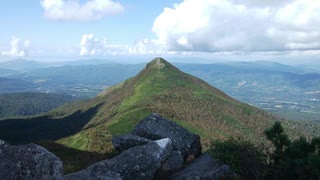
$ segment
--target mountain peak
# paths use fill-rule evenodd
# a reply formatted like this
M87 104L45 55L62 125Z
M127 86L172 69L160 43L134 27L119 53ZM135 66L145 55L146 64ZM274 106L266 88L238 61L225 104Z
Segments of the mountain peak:
M173 65L172 65L168 62L162 58L160 57L158 57L156 58L147 64L146 68L162 69L166 67L173 67Z
M152 63L168 63L166 60L160 57L158 57L154 58L151 62Z

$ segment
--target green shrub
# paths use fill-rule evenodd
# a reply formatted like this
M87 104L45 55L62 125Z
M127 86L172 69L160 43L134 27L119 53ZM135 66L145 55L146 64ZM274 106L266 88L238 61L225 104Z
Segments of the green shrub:
M230 166L240 177L246 178L258 178L266 175L267 170L266 169L266 156L256 147L251 143L247 141L241 140L229 139L225 141L217 140L213 141L211 147L209 151L214 158Z

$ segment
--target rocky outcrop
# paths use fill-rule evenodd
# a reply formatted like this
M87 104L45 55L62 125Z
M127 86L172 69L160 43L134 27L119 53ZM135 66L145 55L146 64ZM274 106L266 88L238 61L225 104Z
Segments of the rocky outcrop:
M30 180L34 179L35 180L57 180L62 179L63 169L63 164L61 160L55 155L44 148L38 145L34 144L22 145L12 146L4 141L0 140L0 179L3 180L25 179Z
M64 176L64 179L69 180L77 179L78 180L104 179L125 179L129 180L134 179L140 180L141 179L152 179L157 170L161 167L162 163L169 157L172 152L172 143L169 138L165 138L160 140L154 141L142 146L137 146L130 149L124 151L119 155L109 160L105 160L94 164L90 166L86 169L81 171Z
M112 159L101 161L94 164L83 170L62 176L62 161L43 147L33 144L12 146L0 139L0 179L9 180L20 179L34 180L32 179L58 180L62 179L69 180L94 180L98 179L115 180L136 180L144 179L148 180L169 179L177 180L200 179L217 179L233 177L235 175L230 168L226 165L221 164L214 160L206 153L198 157L201 152L200 136L190 133L182 127L164 118L157 114L152 114L141 121L134 129L132 134L115 136L112 141L113 146L120 154ZM197 158L188 166L190 157Z
M209 180L230 178L235 176L235 174L229 167L229 166L221 164L217 161L212 159L210 155L206 153L202 155L186 168L183 170L173 175L168 179L173 180L186 180L203 179L207 179Z
M190 166L183 170L184 166L188 164L190 159L192 160L198 157L201 153L200 137L187 131L187 130L173 122L170 121L162 117L158 114L155 113L145 118L136 126L131 134L115 136L112 141L115 149L120 152L125 151L120 156L124 153L136 148L144 148L146 143L150 144L150 141L166 138L171 139L173 151L168 155L166 159L163 159L162 163L157 170L155 176L149 179L167 179L170 175L174 179L187 179L190 177L193 179L201 178L208 179L223 177L232 175L232 171L230 171L229 167L225 165L221 165L211 158L208 154L204 154L190 165ZM119 175L114 177L118 177L123 178L123 174L113 171L111 172ZM132 179L133 175L130 175L125 178ZM84 177L88 178L91 176L84 176L82 175L78 177ZM121 161L126 163L129 159ZM138 161L135 159L130 159L130 161ZM143 179L148 179L144 177Z
M118 151L118 152L122 152L125 150L132 148L132 147L144 145L150 142L152 142L151 140L138 136L130 134L125 134L127 135L119 135L112 138L112 142L114 149Z
M154 140L165 138L170 138L172 141L174 150L180 151L184 157L189 156L197 157L201 154L201 150L200 137L187 131L187 130L173 122L163 118L159 114L155 113L143 119L133 130L132 134L149 139Z

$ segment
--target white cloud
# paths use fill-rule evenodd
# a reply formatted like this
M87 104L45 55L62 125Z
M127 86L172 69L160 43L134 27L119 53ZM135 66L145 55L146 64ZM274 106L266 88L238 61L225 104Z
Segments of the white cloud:
M97 39L95 39L93 34L84 34L82 37L80 44L80 55L95 55L97 53L97 49L98 49L100 45Z
M205 52L238 51L248 52L257 51L299 51L316 50L320 49L320 1L298 0L285 0L281 1L273 0L267 1L253 0L185 0L177 5L176 3L173 8L165 8L163 12L156 18L152 29L158 37L157 42L165 45L169 50L178 51L201 51Z
M11 43L11 50L9 51L5 51L1 53L2 55L11 56L16 56L23 57L28 55L28 51L30 43L30 41L28 40L22 42L19 38L15 37L12 37L11 40L10 45Z
M146 39L136 40L131 46L127 45L116 45L108 43L106 39L104 38L97 38L92 34L83 34L83 35L80 42L80 55L82 56L86 56L91 55L89 56L111 55L154 55L169 54L173 52L170 52L166 51L165 47L162 46L155 41L154 40Z
M80 4L79 0L41 0L41 4L44 9L44 17L51 20L72 21L90 21L97 20L101 19L106 16L120 13L124 11L124 7L118 2L110 0L87 0L84 4Z
M147 39L144 39L140 40L136 40L133 44L128 50L129 54L138 55L159 55L167 53L166 49L159 44L157 44L157 42L153 40Z
M83 34L82 38L80 42L80 55L83 56L90 55L94 56L101 55L110 55L127 54L128 48L128 46L122 45L114 45L108 44L107 40L104 38L99 38L101 39L95 38L96 37L92 34Z

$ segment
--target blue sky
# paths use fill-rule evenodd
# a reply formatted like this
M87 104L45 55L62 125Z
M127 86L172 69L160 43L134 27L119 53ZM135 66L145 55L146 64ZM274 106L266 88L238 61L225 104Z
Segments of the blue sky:
M9 45L11 37L14 36L23 39L27 39L31 41L34 48L48 48L48 49L61 47L65 48L78 46L82 35L87 33L91 33L98 37L105 38L109 41L115 44L132 44L135 40L154 36L151 29L153 24L153 20L160 14L165 6L173 5L174 1L156 1L152 2L139 0L133 1L120 1L126 7L124 12L120 13L117 15L108 16L98 21L51 21L42 16L44 12L39 0L22 1L20 0L4 0L3 4L0 8L0 23L3 28L2 28L0 36L0 44L4 47Z
M3 4L0 8L0 22L2 27L0 39L2 43L10 40L11 36L18 36L28 39L32 39L34 43L43 45L44 44L48 45L49 44L57 45L75 43L77 46L83 33L93 33L97 36L102 37L108 37L108 40L115 43L124 43L133 42L137 38L144 38L145 36L152 37L153 35L151 28L154 20L162 11L164 7L173 5L175 1L170 0L154 1L155 2L138 0L132 1L129 0L120 2L125 7L125 11L116 15L109 16L97 21L50 21L43 17L44 11L39 0L31 0L27 1L15 0L4 0Z
M246 59L250 60L267 59L317 59L320 54L320 2L304 0L263 1L257 0L182 0L178 1L172 0L154 0L150 1L134 0L32 0L25 1L16 0L3 0L0 9L0 61L15 58L42 59L40 57L48 57L62 59L66 57L70 59L100 57L105 58L112 56L151 56L208 57L213 59L240 60Z

